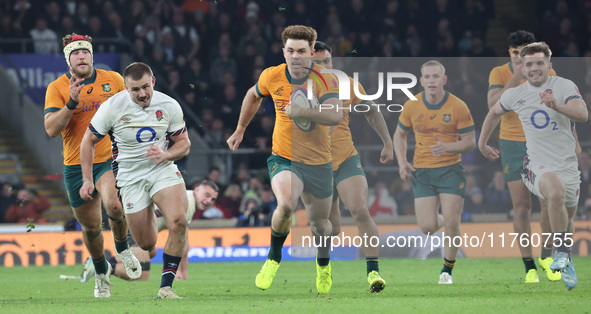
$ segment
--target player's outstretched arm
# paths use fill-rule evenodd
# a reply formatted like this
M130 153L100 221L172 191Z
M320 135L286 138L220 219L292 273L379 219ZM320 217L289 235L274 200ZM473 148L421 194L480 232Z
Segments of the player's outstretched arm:
M94 191L93 174L92 169L93 165L94 149L95 144L102 140L96 136L88 129L87 129L82 140L80 148L80 156L82 175L83 184L80 190L80 197L85 200L89 200L92 199L92 194Z
M487 143L493 131L499 123L502 115L505 113L501 107L499 100L495 105L488 113L483 123L483 124L478 144L479 149L486 158L490 160L495 160L499 158L499 151L487 145Z
M237 127L234 133L228 138L227 142L229 149L236 150L243 139L244 132L246 128L258 110L262 99L257 93L255 89L257 87L252 86L247 92L243 100L238 123Z
M394 156L393 145L392 139L390 137L388 128L384 118L382 114L375 105L372 101L368 101L371 102L370 106L370 110L364 112L365 117L370 125L379 136L382 141L384 146L381 152L380 158L380 162L383 164L387 163L393 160Z
M407 152L407 139L408 131L404 130L398 125L393 136L394 149L398 162L399 168L399 172L401 179L406 181L411 178L412 174L416 170L411 163L409 163L406 156Z

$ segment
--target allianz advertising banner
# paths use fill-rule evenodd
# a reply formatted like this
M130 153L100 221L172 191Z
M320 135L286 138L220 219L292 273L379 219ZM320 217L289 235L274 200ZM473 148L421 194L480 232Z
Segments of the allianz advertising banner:
M491 258L520 257L519 242L531 241L534 256L538 256L545 241L538 223L532 224L532 238L521 238L514 232L512 222L500 222L498 223L466 223L461 225L461 236L451 238L442 231L432 235L424 235L415 224L385 225L378 225L379 237L368 238L358 235L357 226L342 226L341 234L330 241L332 259L358 259L363 257L362 249L364 241L379 246L379 258L418 258L443 257L443 241L451 241L460 248L458 256L464 258ZM0 233L0 267L82 264L89 255L83 243L83 235L79 230L69 232L44 232ZM188 255L188 262L225 262L262 261L266 260L270 244L270 227L265 227L243 228L190 229L188 233L189 248ZM314 259L316 255L316 248L311 242L310 227L299 227L292 227L284 246L283 260L304 259ZM590 257L591 241L591 221L575 221L575 231L571 245L573 255L581 257ZM162 254L169 232L164 230L159 233L156 247L158 252L151 262L162 263ZM107 259L115 253L114 241L110 231L103 231Z
M0 58L0 63L6 70L11 79L24 89L34 102L40 105L44 104L46 88L49 84L67 71L67 65L63 54L7 54ZM116 53L94 53L94 67L101 69L119 71L119 62L120 56ZM27 86L36 92L27 91Z

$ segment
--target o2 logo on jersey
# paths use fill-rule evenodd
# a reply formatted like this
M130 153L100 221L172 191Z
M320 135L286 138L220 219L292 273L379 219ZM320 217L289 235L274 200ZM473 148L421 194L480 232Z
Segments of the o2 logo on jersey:
M549 126L549 124L553 124L552 130L556 130L558 129L556 121L550 121L550 117L549 117L548 113L543 110L537 110L532 113L530 120L533 126L538 129L543 129ZM543 124L538 123L541 121L535 119L537 116L542 115Z
M160 138L156 138L156 132L153 128L149 127L145 127L138 130L138 132L136 134L136 139L138 142L139 143L147 142L158 141L159 139ZM144 138L145 140L142 139L142 135L144 132L149 132L150 134L149 140L148 138L147 140L145 135Z

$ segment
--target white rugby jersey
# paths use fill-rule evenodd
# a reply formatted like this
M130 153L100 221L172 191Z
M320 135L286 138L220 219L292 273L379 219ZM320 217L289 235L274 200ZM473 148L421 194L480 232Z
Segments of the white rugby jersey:
M557 103L565 103L574 98L582 98L575 84L570 80L555 76L551 76L548 81L538 88L527 82L516 87L508 89L501 96L500 103L503 110L508 111L513 110L518 114L525 133L528 158L541 164L558 170L566 168L577 162L575 151L576 142L573 135L574 121L541 103L539 94L543 92L550 93L555 97Z
M171 161L163 162L157 165L145 155L152 144L157 145L163 150L167 149L169 144L168 137L183 134L186 130L181 108L176 100L158 91L153 91L150 107L144 108L132 101L127 91L121 91L110 98L102 104L92 119L89 126L94 135L101 138L109 134L112 142L113 162L112 166L117 182L118 188L146 178L153 172L174 162Z

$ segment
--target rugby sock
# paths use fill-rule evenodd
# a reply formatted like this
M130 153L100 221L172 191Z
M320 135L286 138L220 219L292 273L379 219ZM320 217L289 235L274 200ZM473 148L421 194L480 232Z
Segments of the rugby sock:
M558 233L554 233L553 237L554 241L554 245L555 249L559 252L565 252L569 254L570 255L571 250L570 246L567 246L567 241L566 232L560 232Z
M182 257L171 256L163 252L163 268L161 282L161 287L172 286L173 281L175 278L178 267Z
M289 234L289 231L285 233L281 233L275 232L272 228L271 230L271 239L270 248L268 256L268 260L269 259L273 260L280 264L282 257L282 251L283 245L286 239Z
M114 274L116 267L117 261L115 257L110 257L107 261L110 265L111 263L112 270L111 275Z
M525 266L525 270L526 274L530 269L537 269L533 259L533 257L529 256L531 257L526 257L522 258L523 262Z
M108 269L108 264L106 260L104 255L97 259L92 258L93 262L95 268L96 274L106 274Z
M115 246L117 253L120 253L124 251L129 248L127 238L126 236L124 239L120 239L116 237L115 238Z
M541 259L543 259L547 258L552 257L552 252L553 248L552 246L548 247L544 246L545 247L542 247L541 255Z
M316 235L315 233L312 233L314 237L315 246L317 247L317 260L318 266L323 267L328 266L330 259L330 245L331 237L329 236L325 237Z
M445 272L449 273L450 277L452 275L452 271L455 264L455 260L449 260L445 258L443 260L443 265L444 265L442 270L441 273Z
M379 273L379 266L378 257L367 257L366 260L367 273L368 275L371 271L375 271Z

